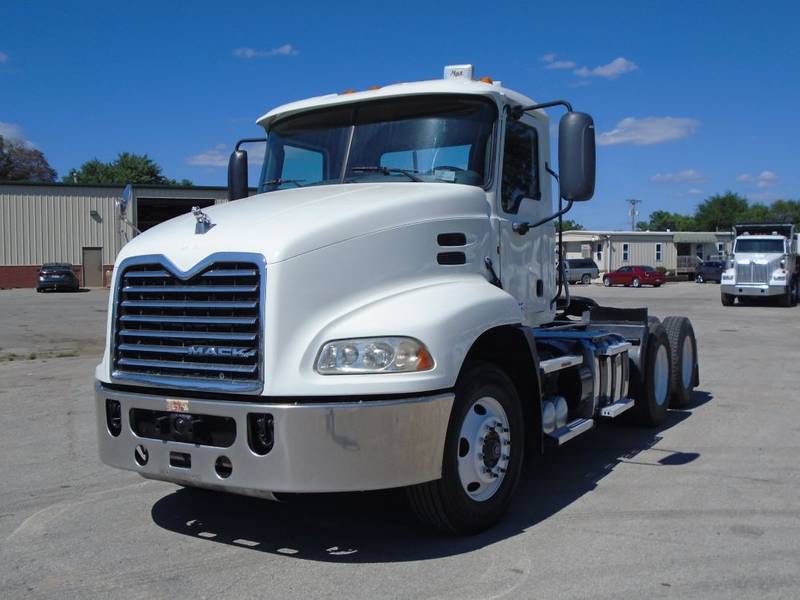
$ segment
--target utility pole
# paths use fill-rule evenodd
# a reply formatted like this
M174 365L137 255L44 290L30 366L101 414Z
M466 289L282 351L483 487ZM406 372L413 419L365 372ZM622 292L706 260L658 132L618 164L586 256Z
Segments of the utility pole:
M637 210L636 206L642 202L641 200L631 198L625 201L630 204L629 215L631 218L631 231L635 231L636 219L639 215L639 211Z

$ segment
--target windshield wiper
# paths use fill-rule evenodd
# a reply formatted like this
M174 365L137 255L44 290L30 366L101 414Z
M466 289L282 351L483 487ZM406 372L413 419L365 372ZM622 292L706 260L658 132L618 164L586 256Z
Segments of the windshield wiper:
M285 183L291 183L298 187L305 187L299 182L305 181L305 179L274 179L263 182L263 185L281 185Z
M424 181L415 175L416 171L406 169L383 167L385 166L357 166L350 169L353 172L375 172L390 175L394 173L399 173L408 177L411 181L418 182Z

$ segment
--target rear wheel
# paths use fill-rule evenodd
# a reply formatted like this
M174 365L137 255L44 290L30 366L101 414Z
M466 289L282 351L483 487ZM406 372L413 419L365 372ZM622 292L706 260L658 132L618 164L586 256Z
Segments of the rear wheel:
M591 282L591 276L587 273L588 274L583 274L581 278L581 283L585 285L589 285Z
M727 294L723 292L721 292L721 302L723 306L733 306L735 301L735 296L731 294Z
M498 521L506 511L519 479L523 460L524 442L522 411L514 384L503 371L489 363L476 361L466 364L457 384L444 450L441 479L407 488L407 493L413 510L420 520L438 529L455 534L471 534L484 530Z
M669 343L671 372L670 385L670 407L682 407L687 405L691 398L697 378L698 366L697 343L691 322L685 317L670 316L663 319L663 326L667 334Z
M696 282L699 283L704 283L704 277L702 274L698 274L695 279Z
M634 410L634 416L639 425L650 426L658 426L665 420L669 403L669 390L671 375L669 340L663 324L658 324L653 327L648 335L647 344L644 358L641 363L641 367L631 381L635 401Z
M604 276L603 279L603 285L606 287L610 287L611 285L611 281L609 277L608 276Z
M631 283L631 286L635 288L639 288L641 285L641 283L639 279L638 278L634 278Z
M779 305L783 307L791 307L794 294L793 285L787 285L785 289L783 294L779 298Z

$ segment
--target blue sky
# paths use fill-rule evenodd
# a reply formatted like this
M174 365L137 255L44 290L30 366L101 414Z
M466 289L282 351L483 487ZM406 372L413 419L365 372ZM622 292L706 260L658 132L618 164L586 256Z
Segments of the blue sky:
M248 2L162 2L13 2L4 6L0 40L0 133L24 139L40 148L60 175L92 157L111 161L121 150L150 154L171 178L189 178L198 184L224 185L226 159L236 138L260 135L254 119L275 105L309 96L373 85L440 77L444 64L475 63L478 75L488 75L540 101L564 97L594 116L599 136L597 192L593 200L574 209L572 216L589 228L624 228L628 222L626 198L641 198L641 219L657 208L688 213L708 195L730 189L758 201L800 197L800 161L796 141L800 136L800 44L797 37L800 2L539 2L499 4L464 1L382 3Z

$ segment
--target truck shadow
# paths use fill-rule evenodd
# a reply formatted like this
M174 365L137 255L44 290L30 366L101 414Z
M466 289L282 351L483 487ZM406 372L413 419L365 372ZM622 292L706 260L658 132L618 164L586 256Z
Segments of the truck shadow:
M688 408L670 411L666 422L661 428L649 430L615 423L600 427L527 466L508 514L496 527L472 537L449 536L427 529L415 520L401 491L299 496L286 503L193 489L180 489L161 498L152 506L151 515L156 525L169 531L228 545L308 560L355 563L398 562L429 559L469 552L526 531L558 512L597 487L601 479L623 461L661 468L679 468L700 457L697 452L681 452L652 448L661 438L660 433L680 423L713 398L708 392L696 391Z

